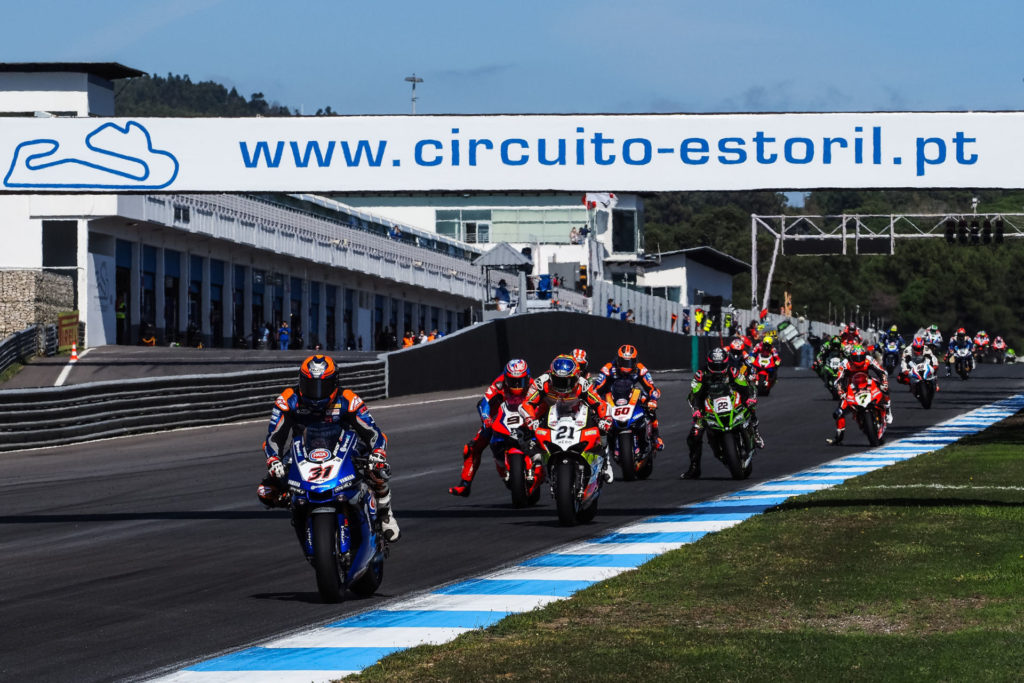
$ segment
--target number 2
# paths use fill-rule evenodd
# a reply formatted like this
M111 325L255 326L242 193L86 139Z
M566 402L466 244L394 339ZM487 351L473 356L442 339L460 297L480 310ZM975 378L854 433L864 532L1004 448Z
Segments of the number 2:
M575 428L570 425L563 425L558 428L555 436L556 440L570 439L574 437Z

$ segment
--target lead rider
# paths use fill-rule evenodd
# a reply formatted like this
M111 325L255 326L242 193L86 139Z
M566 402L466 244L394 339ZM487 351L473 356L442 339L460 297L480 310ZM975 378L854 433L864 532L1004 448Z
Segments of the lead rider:
M339 391L337 369L332 357L315 354L306 359L300 366L297 386L285 389L276 399L263 448L268 472L256 491L260 501L269 507L288 507L290 495L287 491L286 468L287 449L295 433L302 433L307 426L317 423L335 423L356 433L371 452L362 473L373 491L384 536L390 542L398 541L400 530L391 508L391 494L388 482L391 476L386 452L387 438L374 421L366 405L358 395L347 389Z

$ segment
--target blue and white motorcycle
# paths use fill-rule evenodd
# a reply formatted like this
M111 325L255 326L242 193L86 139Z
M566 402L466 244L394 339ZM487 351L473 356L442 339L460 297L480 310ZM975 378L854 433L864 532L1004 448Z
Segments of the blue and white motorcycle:
M324 602L339 602L347 589L360 596L371 596L382 582L384 561L388 553L388 545L382 534L374 495L360 474L362 470L357 461L366 461L365 447L356 433L333 423L317 423L309 426L293 440L288 472L288 482L293 525L306 558L315 570L318 590Z
M612 425L607 436L607 442L610 456L622 467L622 480L629 481L648 478L652 471L655 450L651 433L651 425L642 400L643 391L628 379L619 379L614 382L604 398L607 403L607 414L612 420Z

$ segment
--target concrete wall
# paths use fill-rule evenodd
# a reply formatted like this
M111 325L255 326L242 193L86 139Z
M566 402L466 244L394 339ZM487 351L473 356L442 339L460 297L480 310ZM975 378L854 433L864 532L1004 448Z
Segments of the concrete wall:
M691 368L694 344L699 344L698 355L702 359L701 349L717 342L717 338L693 338L597 316L566 312L547 312L515 316L474 326L438 341L388 354L389 396L477 387L490 383L501 371L510 358L525 358L535 376L546 371L555 356L580 346L588 351L592 373L611 360L620 344L629 343L638 348L641 361L651 369Z

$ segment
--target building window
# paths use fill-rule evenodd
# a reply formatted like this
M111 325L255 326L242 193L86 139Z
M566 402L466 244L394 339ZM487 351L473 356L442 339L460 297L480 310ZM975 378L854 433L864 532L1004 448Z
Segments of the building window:
M444 209L435 211L435 230L438 234L470 243L488 243L491 239L491 209Z
M190 222L190 208L182 205L174 205L174 222L179 223L184 223L186 224Z
M613 213L612 246L613 253L636 253L638 249L636 215L635 211L614 209Z

